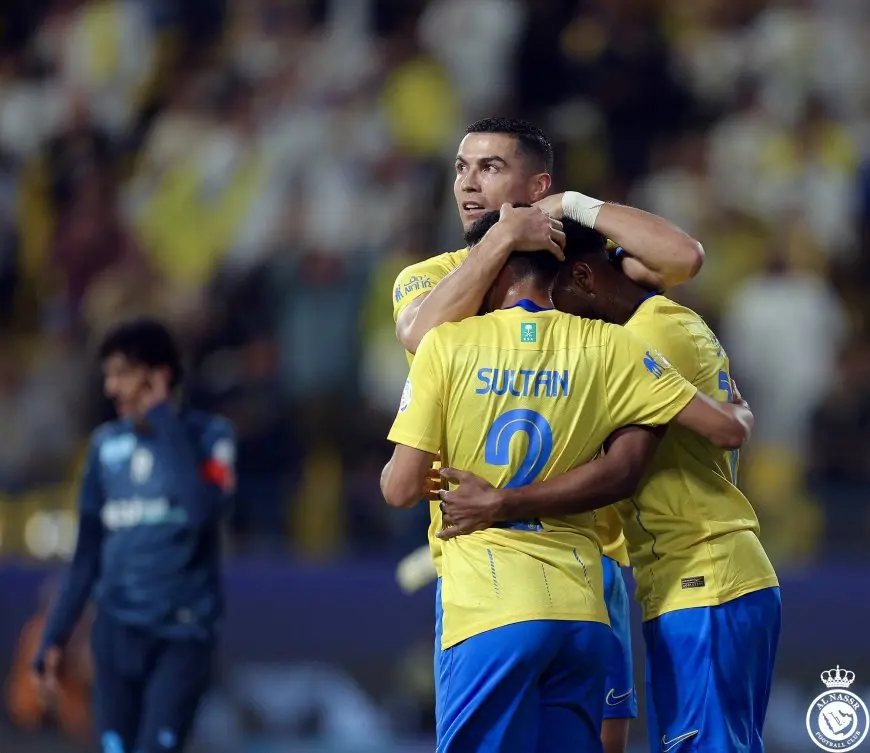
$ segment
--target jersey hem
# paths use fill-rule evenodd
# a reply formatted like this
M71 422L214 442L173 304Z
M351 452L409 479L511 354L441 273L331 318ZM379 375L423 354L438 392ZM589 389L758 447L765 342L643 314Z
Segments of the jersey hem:
M595 616L564 613L542 613L525 617L504 620L504 619L482 623L477 626L465 630L459 633L455 637L451 636L449 640L443 635L441 643L442 650L446 650L468 639L489 631L515 624L532 621L552 621L593 622L604 624L610 627L609 621L606 617L602 619Z
M752 593L772 587L779 587L779 582L777 576L770 576L760 581L735 589L729 589L718 595L703 599L695 598L684 601L675 601L651 610L643 609L643 621L647 622L668 613L685 609L720 606Z

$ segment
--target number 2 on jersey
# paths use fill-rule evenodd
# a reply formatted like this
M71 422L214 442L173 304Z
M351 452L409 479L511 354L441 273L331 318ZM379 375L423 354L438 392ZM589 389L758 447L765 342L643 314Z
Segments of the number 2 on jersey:
M553 436L551 427L543 415L528 409L514 409L499 416L494 422L487 435L485 443L485 462L490 465L499 466L506 466L510 464L510 446L515 433L524 432L528 437L528 447L518 469L505 485L505 488L514 488L530 484L543 469L550 457L553 447ZM534 520L518 521L501 523L496 527L509 528L519 530L542 530L541 520Z
M510 464L510 447L513 436L519 432L526 433L529 441L527 451L515 473L506 484L504 488L514 488L530 484L543 469L550 457L553 447L553 433L548 421L540 413L527 409L513 409L499 416L494 422L487 435L485 445L485 462L490 465L505 466Z
M727 402L733 402L733 393L730 375L724 370L720 370L719 375L719 389L727 395ZM730 460L731 480L732 484L737 485L737 470L739 459L739 448L730 452Z

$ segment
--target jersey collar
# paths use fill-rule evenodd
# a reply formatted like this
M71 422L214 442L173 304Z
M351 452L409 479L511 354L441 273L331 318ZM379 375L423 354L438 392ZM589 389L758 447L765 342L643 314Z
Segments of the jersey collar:
M531 313L554 310L552 307L541 307L529 299L521 299L511 306L505 307L507 309L519 307Z
M647 294L640 299L630 314L629 319L633 316L646 301L660 294L658 291L652 291Z

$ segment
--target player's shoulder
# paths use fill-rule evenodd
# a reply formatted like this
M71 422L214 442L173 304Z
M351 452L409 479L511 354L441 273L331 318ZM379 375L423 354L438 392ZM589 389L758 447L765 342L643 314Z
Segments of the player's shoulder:
M116 437L132 433L132 428L127 421L120 419L113 419L105 422L96 427L91 434L91 440L93 444L98 446L107 440Z
M439 254L406 266L399 274L396 281L405 283L412 277L442 277L460 265L468 255L468 248L463 248L455 251Z
M191 409L183 412L183 421L198 437L205 441L223 439L233 440L235 432L232 422L223 416L205 411Z
M629 330L640 333L660 332L674 334L696 334L700 332L709 332L709 328L703 318L692 309L661 294L656 294L646 301L625 325Z
M601 320L560 313L552 320L554 328L566 332L568 341L573 344L581 344L586 347L605 347L613 341L614 333L617 339L623 336L620 327Z
M453 252L448 252L417 262L406 267L396 277L393 288L393 298L394 314L398 314L406 305L416 298L428 292L442 279L461 264L467 256L468 249L460 249Z

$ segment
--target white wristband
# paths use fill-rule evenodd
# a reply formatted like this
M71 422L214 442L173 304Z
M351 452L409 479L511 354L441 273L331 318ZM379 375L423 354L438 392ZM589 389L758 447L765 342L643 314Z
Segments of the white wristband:
M585 195L575 191L565 191L562 196L562 206L563 216L593 230L601 208L605 202Z

